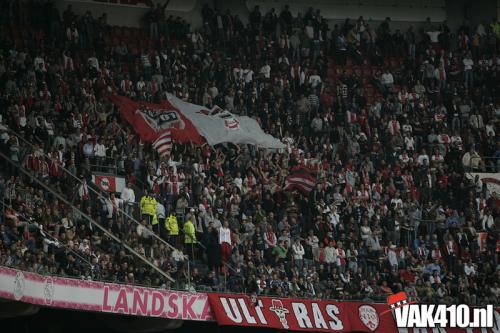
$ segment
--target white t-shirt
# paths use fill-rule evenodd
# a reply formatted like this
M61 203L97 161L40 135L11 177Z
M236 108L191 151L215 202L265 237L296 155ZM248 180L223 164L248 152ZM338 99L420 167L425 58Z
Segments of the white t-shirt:
M385 85L389 84L393 84L394 82L393 75L390 73L383 73L381 77L381 83Z
M429 156L427 155L419 155L417 159L417 161L419 165L423 165L425 160L426 160L428 164L429 162Z
M95 156L100 157L104 157L106 156L106 152L107 148L102 144L99 144L99 143L95 145L94 150Z
M464 271L467 276L474 275L475 273L475 269L473 265L468 265L464 266Z
M430 38L431 42L434 43L438 43L438 37L440 33L440 31L428 31L427 33Z
M244 69L243 72L245 83L249 83L253 81L253 74L254 74L253 70L249 69Z
M269 65L264 65L262 68L261 66L260 73L264 75L265 78L270 78L270 74L271 68Z
M221 227L219 230L219 243L221 244L225 242L231 245L231 235L230 230L229 228Z
M311 85L311 87L315 88L316 86L322 82L321 77L318 75L311 75L309 78L309 82Z
M128 203L128 202L132 203L135 202L135 194L133 189L132 188L124 187L122 190L120 197L123 201L123 202Z
M407 150L414 150L415 148L415 142L413 137L405 137L405 146Z
M90 57L88 60L88 62L90 66L96 68L94 69L99 70L99 62L97 58L95 57Z
M463 58L464 70L472 70L472 66L474 65L474 61L471 59L465 58L464 60Z
M313 39L314 37L314 30L312 26L309 25L305 27L305 32L307 36L309 39Z

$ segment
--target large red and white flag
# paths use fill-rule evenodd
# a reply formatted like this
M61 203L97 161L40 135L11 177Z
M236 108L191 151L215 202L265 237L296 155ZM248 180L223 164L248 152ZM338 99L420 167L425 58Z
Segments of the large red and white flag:
M205 138L208 144L213 145L222 143L245 144L250 144L261 148L280 149L284 149L285 145L279 140L264 132L256 120L245 116L238 116L231 113L216 106L210 109L197 105L186 102L172 95L168 94L168 100L164 102L169 104L175 109L180 110L182 114L190 120L196 128L201 136Z
M171 132L170 130L166 130L162 132L161 132L157 139L153 142L153 148L155 148L160 156L162 157L169 156L171 152L172 148L172 137Z
M304 194L304 195L308 195L314 188L316 184L316 178L311 171L306 168L302 167L298 167L291 170L291 174L287 176L285 180L285 184L282 190L298 190Z
M136 102L124 96L114 95L110 95L110 100L119 107L121 117L129 123L140 137L142 141L149 142L155 141L166 130L170 130L171 138L174 142L185 143L192 142L198 144L202 144L206 142L200 135L195 126L177 109L172 106L168 103L154 104L155 103Z
M169 94L168 99L163 101L159 104L135 102L124 96L112 95L109 99L119 107L121 115L134 129L140 136L143 141L154 142L164 130L170 130L172 141L182 143L192 142L198 144L202 144L206 142L211 145L223 143L244 144L251 144L261 148L282 149L286 146L279 140L264 132L255 119L247 117L240 117L218 107L210 109L186 102L174 96Z

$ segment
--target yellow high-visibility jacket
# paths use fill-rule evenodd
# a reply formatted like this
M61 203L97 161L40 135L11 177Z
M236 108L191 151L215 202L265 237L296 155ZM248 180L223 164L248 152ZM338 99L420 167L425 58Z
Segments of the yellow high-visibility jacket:
M140 204L141 214L145 214L153 216L156 214L157 201L154 197L144 196L140 199Z
M196 233L194 225L191 220L187 220L185 224L184 225L183 229L185 236L185 243L188 244L196 243Z
M165 227L167 231L168 229L169 235L173 236L177 236L179 233L179 229L178 222L176 216L172 215L170 215L165 221Z

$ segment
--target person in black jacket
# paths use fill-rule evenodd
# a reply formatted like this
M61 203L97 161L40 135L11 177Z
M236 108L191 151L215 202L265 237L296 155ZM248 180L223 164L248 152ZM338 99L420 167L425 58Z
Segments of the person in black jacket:
M219 234L217 230L213 226L213 222L210 222L204 235L203 243L206 247L207 253L207 263L210 270L214 270L218 273L218 270L221 266L221 260L219 238Z

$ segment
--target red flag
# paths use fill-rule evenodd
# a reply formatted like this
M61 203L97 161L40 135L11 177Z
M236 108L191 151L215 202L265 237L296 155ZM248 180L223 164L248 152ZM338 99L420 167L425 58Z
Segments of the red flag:
M284 184L283 190L298 190L304 194L304 195L308 195L313 188L316 184L316 178L311 172L311 171L306 168L301 167L297 167L292 169L292 171L290 175L286 177L285 182L285 186Z
M115 186L116 188L115 182L113 177L99 176L95 176L95 182L97 186L106 191L113 192L115 191Z
M92 178L93 183L103 190L109 192L121 192L121 191L125 185L125 179L122 177L120 177L112 175L104 175L94 174L93 173Z
M134 129L142 141L151 142L157 139L161 133L168 129L171 135L171 140L176 142L185 143L192 142L198 144L205 144L205 140L200 134L196 128L189 119L184 116L177 108L167 101L164 101L160 104L136 102L126 97L112 94L109 98L113 103L119 107L121 117L127 121Z
M172 142L171 131L169 130L165 130L164 132L159 135L157 139L153 142L153 148L155 148L158 152L158 154L162 157L169 156L172 149Z
M488 233L486 232L479 232L478 235L477 240L480 252L485 252L487 249L487 241Z

